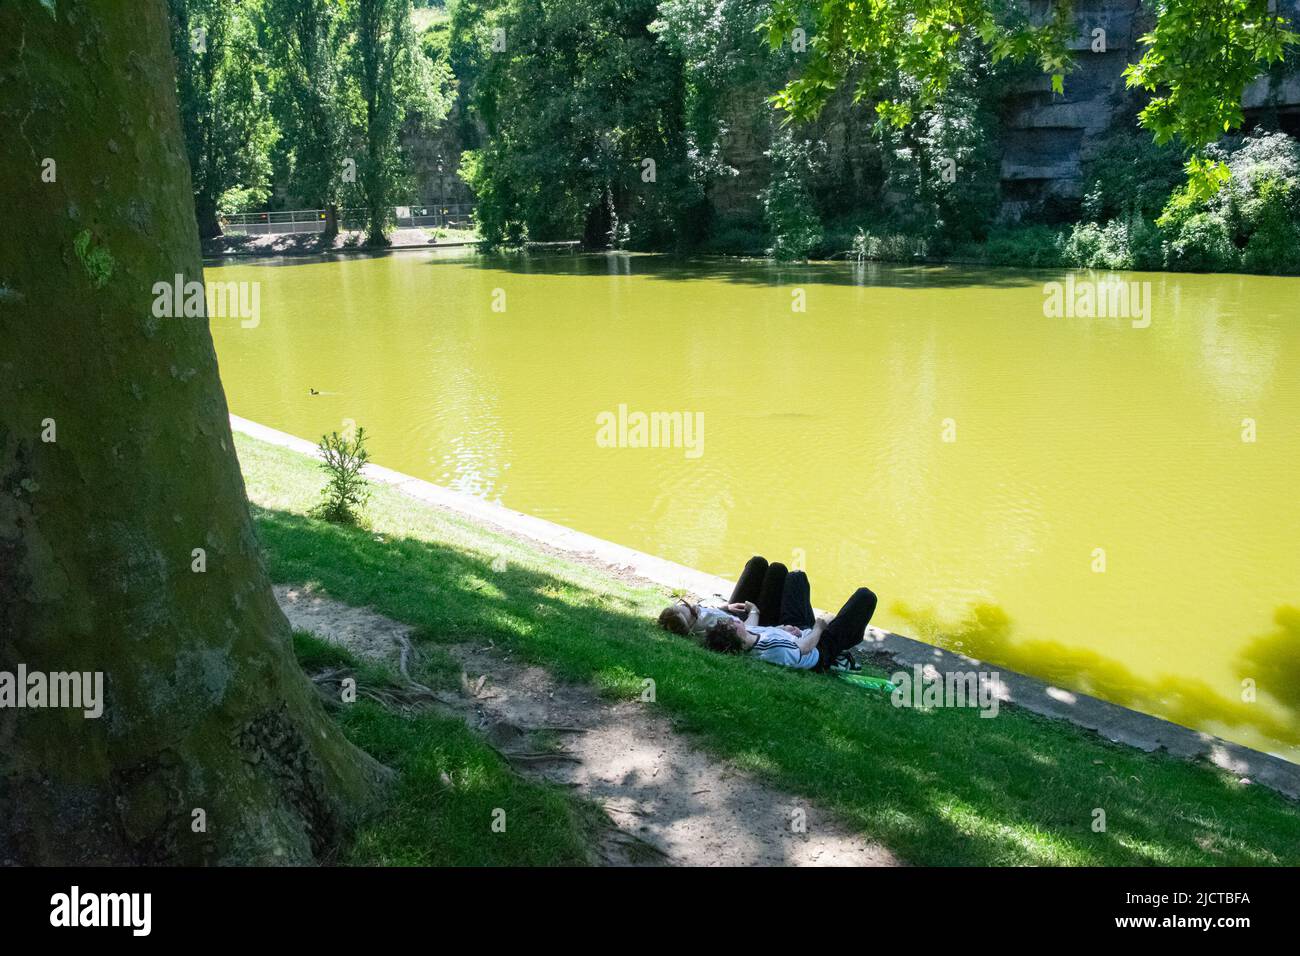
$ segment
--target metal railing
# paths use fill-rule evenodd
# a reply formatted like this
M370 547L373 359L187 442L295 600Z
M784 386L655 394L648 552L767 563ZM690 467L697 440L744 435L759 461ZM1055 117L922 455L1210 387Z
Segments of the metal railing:
M326 214L324 209L290 210L224 214L221 218L225 233L256 235L302 233L319 233L325 230ZM467 229L472 227L473 203L446 203L442 204L417 204L392 207L394 222L397 228L442 228ZM338 210L340 230L360 230L366 227L367 210L358 208L347 208Z

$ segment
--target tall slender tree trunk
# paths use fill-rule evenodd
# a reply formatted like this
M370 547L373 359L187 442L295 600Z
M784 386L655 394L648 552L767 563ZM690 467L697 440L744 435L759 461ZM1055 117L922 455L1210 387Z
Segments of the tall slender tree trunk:
M600 250L612 248L617 230L617 214L611 189L607 184L595 204L588 208L584 224L582 244L586 249Z
M200 239L205 240L213 239L224 235L219 221L217 203L215 198L205 195L196 196L195 209L195 216Z
M0 863L298 863L326 858L361 815L374 807L390 773L347 742L324 712L293 658L288 626L271 593L246 503L207 319L159 316L154 284L203 279L190 179L177 113L174 69L163 0L57 0L55 17L37 0L9 0L0 11L0 208L9 211L0 246L0 671L103 673L103 714L95 720L79 708L0 708Z

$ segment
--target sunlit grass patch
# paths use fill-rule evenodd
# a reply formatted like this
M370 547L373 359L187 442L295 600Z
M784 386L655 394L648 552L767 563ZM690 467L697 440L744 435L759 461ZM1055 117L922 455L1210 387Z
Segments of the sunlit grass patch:
M452 665L439 646L465 641L498 647L549 670L559 679L585 682L616 699L641 702L648 678L655 692L643 702L708 751L794 794L814 800L910 864L1265 865L1300 863L1300 817L1296 805L1259 786L1244 787L1219 770L1108 743L1094 734L1008 706L990 720L969 709L913 710L828 675L793 672L748 659L716 655L654 627L654 614L671 599L662 589L636 585L412 500L387 487L377 488L369 505L370 531L341 529L304 517L322 482L309 459L239 436L237 444L271 575L278 582L316 581L318 589L348 604L369 606L414 628L422 656L444 671ZM545 855L534 846L499 840L479 825L489 797L512 792L493 753L479 754L464 724L395 725L368 711L349 711L343 726L354 739L433 789L404 791L393 816L380 822L358 847L359 859L378 862L468 858L481 840L489 862L537 862ZM514 794L520 817L541 829L558 862L580 856L583 809L548 790ZM465 834L446 832L423 816L434 809L469 828ZM443 792L430 777L445 772L465 786ZM1105 830L1092 828L1095 809L1105 810Z

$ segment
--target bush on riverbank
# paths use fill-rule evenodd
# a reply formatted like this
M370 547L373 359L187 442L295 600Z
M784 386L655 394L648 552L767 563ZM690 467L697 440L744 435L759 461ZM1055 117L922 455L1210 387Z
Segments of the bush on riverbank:
M1290 274L1300 270L1300 235L1296 224L1300 211L1300 146L1286 134L1276 133L1246 138L1227 147L1212 147L1211 157L1225 163L1232 174L1222 190L1210 197L1201 196L1189 186L1173 194L1158 223L1164 237L1164 267L1178 269Z
M1231 175L1217 195L1205 196L1186 184L1176 152L1154 146L1147 137L1134 134L1112 137L1088 168L1081 221L1060 225L1037 223L994 225L978 236L970 221L951 229L940 220L933 227L887 214L846 214L821 224L795 177L764 194L766 221L730 220L723 222L702 249L713 254L754 256L766 253L781 258L844 259L894 262L953 261L1015 267L1237 272L1286 275L1300 274L1300 144L1284 133L1259 133L1213 148L1211 155L1225 163Z
M985 240L957 246L952 257L991 265L1109 269L1236 272L1289 275L1300 271L1300 144L1283 133L1260 133L1212 149L1212 157L1225 163L1231 175L1217 195L1205 196L1173 174L1168 156L1156 148L1130 144L1126 161L1122 147L1104 153L1090 171L1089 189L1082 208L1093 217L1063 228L1043 225L1004 226L992 229ZM870 237L863 247L866 258L908 260L906 241ZM858 255L859 246L849 247L851 255Z

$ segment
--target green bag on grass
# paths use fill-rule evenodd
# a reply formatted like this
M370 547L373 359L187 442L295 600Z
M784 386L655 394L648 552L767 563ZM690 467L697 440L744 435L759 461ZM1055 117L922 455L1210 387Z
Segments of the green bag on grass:
M891 694L896 690L896 686L886 678L869 676L858 672L844 671L838 671L838 676L842 679L857 686L883 693Z

